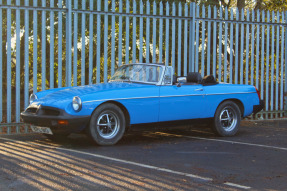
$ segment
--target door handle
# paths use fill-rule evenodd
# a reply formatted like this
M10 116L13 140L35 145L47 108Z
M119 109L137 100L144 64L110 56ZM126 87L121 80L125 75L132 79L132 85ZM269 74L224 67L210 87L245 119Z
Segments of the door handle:
M197 88L199 89L195 89L195 91L203 91L203 88Z

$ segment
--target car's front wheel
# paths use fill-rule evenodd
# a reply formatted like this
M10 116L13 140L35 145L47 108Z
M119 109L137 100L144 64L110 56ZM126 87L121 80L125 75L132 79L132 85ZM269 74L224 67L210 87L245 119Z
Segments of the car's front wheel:
M125 130L126 123L125 116L122 110L117 105L109 103L107 103L98 107L94 112L91 117L90 122L88 129L88 134L91 139L99 145L113 145L115 144L123 137Z
M232 136L236 134L239 128L241 119L241 113L239 108L237 104L231 101L226 101L221 104L220 104L215 113L214 120L212 128L215 133L221 136Z

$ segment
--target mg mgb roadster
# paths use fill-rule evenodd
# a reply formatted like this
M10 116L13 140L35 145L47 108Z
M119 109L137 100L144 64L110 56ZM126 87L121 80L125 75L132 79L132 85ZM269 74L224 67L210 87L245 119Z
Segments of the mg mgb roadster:
M152 125L160 125L164 124L171 125L179 122L187 124L191 124L195 121L209 119L210 125L214 132L220 136L231 136L235 135L239 128L241 119L259 111L263 109L264 104L260 97L259 91L254 86L248 85L241 85L222 83L218 83L211 74L203 78L198 72L191 72L184 76L178 77L173 74L173 67L162 64L128 64L120 67L111 78L108 83L90 85L75 87L67 87L47 90L30 95L30 105L20 114L23 121L31 125L33 131L47 134L48 138L57 138L69 135L71 133L78 133L85 132L96 143L100 145L112 145L117 143L123 136L127 130L142 125L147 126Z

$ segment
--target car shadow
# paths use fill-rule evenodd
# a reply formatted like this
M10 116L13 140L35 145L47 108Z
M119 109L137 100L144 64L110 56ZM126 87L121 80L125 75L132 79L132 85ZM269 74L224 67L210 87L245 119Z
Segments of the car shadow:
M161 127L149 127L138 129L134 128L129 130L125 135L117 144L111 147L137 146L147 145L154 144L166 144L182 142L187 141L193 141L197 142L197 139L190 139L193 137L205 138L210 139L235 139L232 137L220 137L213 133L210 127L205 125L187 125L183 126ZM81 149L98 148L107 148L108 146L101 147L88 138L85 134L72 134L67 137L60 140L52 140L48 139L45 135L40 134L30 133L31 134L15 135L7 135L7 137L18 140L27 142L31 142L44 145L51 146L61 147L66 148ZM240 129L236 136L238 138L246 136L250 133L245 129L249 128L243 125L244 129L240 127Z
M196 137L211 138L216 138L217 136L211 131L209 127L193 126L195 127L185 126L174 126L176 127L162 128L150 128L148 127L144 129L138 130L128 131L124 137L115 145L111 147L118 147L134 145L133 146L139 145L139 146L143 145L154 144L165 144L175 142L179 142L188 140L191 141L197 141L194 139L190 139L186 136ZM50 140L43 135L42 134L40 139L34 140L38 142L38 143L51 145L56 144L62 147L66 148L70 148L77 149L77 148L86 149L93 147L101 148L101 147L88 138L85 134L72 134L64 139L55 141ZM105 148L110 146L104 146Z

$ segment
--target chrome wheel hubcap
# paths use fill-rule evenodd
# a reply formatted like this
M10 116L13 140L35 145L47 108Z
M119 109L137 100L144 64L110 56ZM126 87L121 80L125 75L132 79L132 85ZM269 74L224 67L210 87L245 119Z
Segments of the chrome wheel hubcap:
M229 132L233 130L236 126L237 122L237 117L236 113L233 108L229 107L226 107L221 111L220 116L220 121L221 125L224 129L224 130Z
M98 118L97 123L97 127L96 127L98 132L100 136L106 139L110 139L114 138L117 134L119 130L119 120L117 116L112 112L108 111L110 112L105 112L101 114Z

